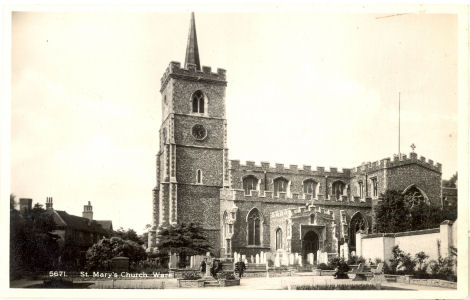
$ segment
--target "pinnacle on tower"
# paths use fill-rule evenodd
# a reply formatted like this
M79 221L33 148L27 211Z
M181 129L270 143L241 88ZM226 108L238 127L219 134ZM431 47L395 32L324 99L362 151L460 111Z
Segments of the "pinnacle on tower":
M195 23L194 12L191 13L191 18L189 31L187 45L185 61L184 65L186 69L188 68L188 64L191 64L196 66L196 70L201 70L197 40L196 29Z

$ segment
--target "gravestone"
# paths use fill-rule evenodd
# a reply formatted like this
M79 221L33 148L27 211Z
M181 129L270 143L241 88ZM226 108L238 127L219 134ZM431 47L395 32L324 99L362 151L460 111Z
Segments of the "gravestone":
M314 254L312 253L308 253L307 258L309 264L313 265L314 263Z
M295 258L294 254L290 253L292 254L289 254L289 265L294 265L295 263Z
M280 260L279 253L277 253L275 254L274 265L276 267L280 267Z

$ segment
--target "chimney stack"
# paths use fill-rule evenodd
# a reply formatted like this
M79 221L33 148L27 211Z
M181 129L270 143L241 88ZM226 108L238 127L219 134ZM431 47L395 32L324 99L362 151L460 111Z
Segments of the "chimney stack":
M93 215L92 206L90 201L88 201L88 205L84 205L84 209L82 213L82 217L85 218L89 219L90 221L93 220Z
M20 212L24 213L30 211L32 208L32 199L30 198L20 198L19 200L19 204Z
M53 198L51 197L47 197L46 200L46 210L53 210Z

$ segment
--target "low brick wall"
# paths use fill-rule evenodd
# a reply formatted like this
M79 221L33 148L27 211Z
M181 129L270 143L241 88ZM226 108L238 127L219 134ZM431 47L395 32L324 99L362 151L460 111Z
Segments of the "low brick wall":
M229 280L223 279L219 279L219 285L222 287L231 286L235 286L240 285L240 279Z
M395 275L385 274L386 281L391 282L395 282L409 284L417 285L430 286L456 289L457 287L457 283L455 282L438 279L421 279L415 278L414 279L412 275Z
M200 288L204 287L204 281L203 279L195 280L188 280L178 279L178 287L183 288Z
M266 277L266 271L258 271L254 272L245 272L243 275L243 277Z
M457 287L457 282L448 281L439 279L419 279L411 278L410 280L410 284L439 287L456 289Z
M177 279L182 278L182 274L186 272L195 272L200 273L200 270L198 269L191 269L187 268L189 269L170 269L169 274L175 278Z

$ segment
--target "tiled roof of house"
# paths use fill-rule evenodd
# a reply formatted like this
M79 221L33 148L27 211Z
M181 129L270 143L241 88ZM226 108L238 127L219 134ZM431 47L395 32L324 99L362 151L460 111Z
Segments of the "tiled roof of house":
M68 214L67 212L58 210L54 210L53 216L57 226L67 226L74 229L82 231L94 232L104 234L106 233L106 230L96 221L85 218L72 215Z
M112 225L112 221L110 220L96 220L96 222L102 226L105 230L112 231L113 229Z

